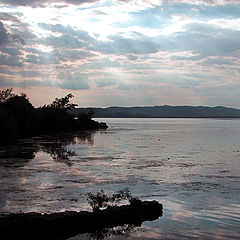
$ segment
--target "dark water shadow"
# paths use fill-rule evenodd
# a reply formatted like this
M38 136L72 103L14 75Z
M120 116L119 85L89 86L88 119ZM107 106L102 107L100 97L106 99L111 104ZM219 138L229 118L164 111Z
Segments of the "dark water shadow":
M70 158L76 155L76 153L67 149L67 145L73 145L77 144L81 145L85 144L90 145L94 145L94 135L97 131L83 131L75 133L67 134L61 134L49 135L38 137L34 137L26 139L20 139L9 144L0 146L0 167L24 167L30 161L35 158L36 154L41 151L49 154L54 161L64 163L68 166L74 165Z
M5 145L0 147L0 167L21 167L25 166L28 162L35 158L35 155L38 151L38 147L33 139L23 139L20 141L21 140L12 143L11 145Z
M88 233L88 237L93 240L103 240L116 236L120 236L126 238L130 236L132 234L138 230L136 229L142 225L132 224L124 224L123 226L119 226L112 228L106 228L100 229L91 233Z

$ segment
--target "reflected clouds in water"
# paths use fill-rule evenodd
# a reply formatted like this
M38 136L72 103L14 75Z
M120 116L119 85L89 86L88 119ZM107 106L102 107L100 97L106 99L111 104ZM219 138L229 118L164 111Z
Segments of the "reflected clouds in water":
M70 157L75 156L75 152L67 149L67 145L83 144L94 145L94 140L93 136L95 132L93 131L87 131L74 134L66 134L49 136L45 136L27 139L22 139L17 141L10 145L1 146L0 151L0 166L7 167L22 167L26 164L31 160L35 158L36 154L41 151L49 154L53 160L64 163L69 166L73 164L70 159Z

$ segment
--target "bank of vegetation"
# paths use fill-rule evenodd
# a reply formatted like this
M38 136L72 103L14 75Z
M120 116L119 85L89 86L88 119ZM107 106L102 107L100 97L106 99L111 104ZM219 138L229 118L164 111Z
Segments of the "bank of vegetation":
M106 124L92 120L93 113L92 111L76 114L70 113L69 110L74 108L78 105L70 102L74 95L69 94L61 98L57 98L50 104L35 108L24 93L19 95L14 93L12 88L0 90L0 143L7 142L18 138L22 138L37 135L83 130L93 130L103 128L107 128Z

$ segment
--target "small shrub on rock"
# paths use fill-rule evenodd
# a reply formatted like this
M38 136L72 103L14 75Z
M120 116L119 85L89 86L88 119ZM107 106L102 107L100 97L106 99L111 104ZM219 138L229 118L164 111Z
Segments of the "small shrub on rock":
M130 201L128 202L131 204L135 204L139 202L141 200L139 200L135 197L132 196L128 188L123 188L125 189L120 190L115 194L114 194L111 196L107 196L104 192L103 190L94 194L92 193L88 193L88 202L94 211L101 210L99 209L107 207L111 206L115 206L118 203L124 200Z

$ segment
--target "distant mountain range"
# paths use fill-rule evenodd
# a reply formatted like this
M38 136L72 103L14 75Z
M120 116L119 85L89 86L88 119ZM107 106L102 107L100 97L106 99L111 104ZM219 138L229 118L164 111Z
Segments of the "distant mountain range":
M220 106L215 107L197 106L171 106L165 105L163 106L141 107L119 107L97 108L77 108L70 111L76 114L85 112L89 112L91 110L95 111L93 117L98 118L140 118L240 118L240 109L229 108Z

